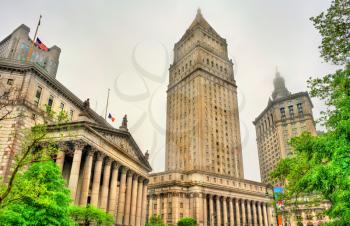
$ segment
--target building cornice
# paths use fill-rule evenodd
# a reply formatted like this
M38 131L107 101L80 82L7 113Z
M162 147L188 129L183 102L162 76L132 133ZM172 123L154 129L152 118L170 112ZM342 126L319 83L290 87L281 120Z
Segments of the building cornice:
M313 108L313 105L310 97L308 93L309 92L297 92L299 93L295 93L282 98L280 98L276 100L274 100L268 103L267 107L260 113L258 117L257 116L253 122L254 125L256 125L259 120L264 116L267 111L268 111L274 106L280 103L288 100L292 100L298 97L301 97L306 96L308 99L311 105L311 108Z
M195 72L200 71L204 72L224 82L237 88L237 84L236 86L235 82L231 82L218 76L217 75L206 70L202 68L200 64L198 64L198 66L185 76L182 79L175 83L170 86L168 86L167 92L171 91L173 89L183 81L193 75ZM233 81L235 81L234 79Z
M254 181L238 178L231 176L221 174L210 172L205 171L201 170L192 170L188 171L184 170L168 170L170 171L165 171L161 172L153 173L150 174L150 177L157 176L162 176L174 173L182 174L187 176L193 174L201 174L207 176L217 177L223 179L233 180L237 182L246 183L254 185L261 186L265 187L266 185L265 183Z
M143 168L149 172L153 170L152 169L149 163L145 158L142 152L128 131L112 128L107 128L95 123L84 121L73 121L75 122L70 122L58 124L52 124L48 125L48 131L52 132L65 130L84 129L93 133L101 138L106 142L122 151L122 148L118 147L113 143L112 143L107 139L104 138L99 132L104 131L102 132L108 133L113 135L113 134L127 138L131 143L133 148L135 149L137 153L136 154L139 159L137 160L139 161L134 160L136 164L140 164ZM125 154L128 158L133 159L135 158L130 155L131 154L125 153L123 150L123 154Z
M226 58L224 58L216 53L211 51L209 47L205 45L201 45L202 43L203 42L198 42L200 43L196 43L185 55L184 54L181 58L177 59L177 62L170 65L169 70L171 70L179 64L181 63L181 61L187 57L194 51L198 48L198 49L202 49L205 52L216 57L219 60L226 61L232 65L233 65L232 60L229 59L228 56L223 56Z
M49 85L53 88L63 96L69 100L77 107L82 111L86 113L94 120L98 123L106 127L112 127L106 120L91 109L85 109L84 106L83 101L81 100L60 82L52 76L48 74L48 72L35 63L23 63L19 61L5 58L0 58L0 69L3 69L11 71L17 71L25 73L26 72L33 72Z

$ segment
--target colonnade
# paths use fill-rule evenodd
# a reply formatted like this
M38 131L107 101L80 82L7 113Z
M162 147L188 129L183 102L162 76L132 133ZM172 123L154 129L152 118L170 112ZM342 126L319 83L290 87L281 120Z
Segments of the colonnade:
M72 148L65 145L61 145L62 147L56 158L56 163L61 170L65 179L68 181L68 186L71 192L72 199L75 204L82 206L90 204L103 210L113 215L118 226L119 225L138 226L145 225L146 219L147 192L148 180L130 169L126 166L114 160L100 151L90 147L89 145L83 142L74 142Z
M212 194L199 193L168 192L170 193L153 194L149 196L148 203L148 218L153 215L158 215L162 216L165 222L174 224L181 218L185 216L191 216L195 218L199 226L267 226L274 225L272 213L273 209L269 203L264 201L252 200L248 198L229 197Z
M214 195L209 194L205 196L205 201L210 203L207 207L209 214L204 214L204 225L208 225L212 226L217 225L224 226L228 225L233 226L245 226L245 225L249 226L253 225L264 226L269 226L273 222L272 215L272 210L268 203L260 201L253 200L241 198L237 198ZM211 205L211 203L215 203L215 205Z

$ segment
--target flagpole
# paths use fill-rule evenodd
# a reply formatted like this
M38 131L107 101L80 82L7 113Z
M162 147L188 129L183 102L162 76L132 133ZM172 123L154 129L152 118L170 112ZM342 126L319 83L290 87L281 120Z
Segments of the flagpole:
M34 46L35 40L37 36L39 26L40 26L42 15L40 15L38 23L36 29L34 36L34 38L32 42L32 44L29 50L26 62L29 62L32 55Z
M104 116L105 120L106 120L108 108L109 103L109 99L110 89L108 88L107 102L106 105L105 114L105 118Z

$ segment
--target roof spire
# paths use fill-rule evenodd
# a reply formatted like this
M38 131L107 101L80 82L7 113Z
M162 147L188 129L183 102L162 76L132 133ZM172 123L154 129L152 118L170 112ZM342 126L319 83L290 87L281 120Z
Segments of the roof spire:
M274 85L274 90L272 94L272 99L275 100L279 98L284 97L290 95L290 93L286 87L285 85L285 81L283 77L280 74L278 70L278 68L276 65L276 70L275 77L273 81Z
M200 7L198 7L197 11L197 15L202 15Z

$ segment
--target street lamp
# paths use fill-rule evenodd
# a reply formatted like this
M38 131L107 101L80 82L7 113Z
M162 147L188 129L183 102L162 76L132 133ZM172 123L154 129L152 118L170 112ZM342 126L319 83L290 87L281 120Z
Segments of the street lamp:
M278 217L277 210L276 206L274 202L275 200L275 196L273 186L271 184L267 184L266 189L265 197L266 196L267 198L271 198L270 197L268 190L270 188L272 192L273 206L275 217L275 222L277 226L278 224ZM275 224L273 223L270 225L272 226Z

